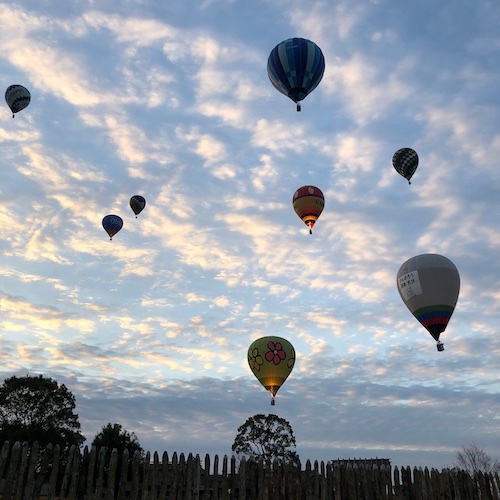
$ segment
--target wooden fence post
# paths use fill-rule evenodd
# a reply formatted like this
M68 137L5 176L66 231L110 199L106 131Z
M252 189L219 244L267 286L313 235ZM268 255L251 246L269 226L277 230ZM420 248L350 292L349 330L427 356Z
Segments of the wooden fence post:
M160 487L160 483L161 479L160 477L159 458L159 454L155 451L153 455L153 463L151 466L147 460L146 463L146 467L152 468L151 475L151 489L150 496L153 500L157 500Z
M94 492L95 498L101 499L103 495L104 487L106 459L106 455L107 449L106 447L101 447L98 454L97 463L97 473Z
M26 483L24 490L24 495L23 495L26 500L33 499L34 493L36 466L38 462L39 458L39 447L38 442L34 442L31 450Z
M130 496L131 500L137 500L139 497L140 486L141 468L141 453L137 449L132 457L132 487Z
M238 471L238 500L246 500L247 486L247 462L244 456L240 461Z
M181 452L179 456L178 471L178 480L177 482L178 494L180 498L183 498L183 495L185 495L187 480L187 468L185 455Z
M229 500L228 481L228 459L227 455L224 455L223 460L222 466L221 487L221 495L219 498L223 500Z
M140 490L141 492L141 500L149 500L152 494L152 469L150 465L151 461L151 455L149 451L148 451L145 456L142 460L144 461L143 473Z
M4 471L7 470L9 462L9 457L11 449L10 446L10 442L6 440L3 444L0 454L0 478L4 478Z
M118 450L115 448L112 449L109 461L109 467L107 476L106 489L106 493L105 497L109 500L114 500L115 496L116 481L116 477L118 464Z
M164 452L162 456L162 460L160 472L161 479L160 490L160 494L159 498L164 500L167 496L169 489L170 468L169 459L167 452Z
M97 450L95 446L92 446L91 449L88 460L88 474L86 484L86 492L87 498L93 498L94 492L94 482L95 472L97 457Z
M219 491L219 486L221 481L219 471L219 459L218 455L215 455L214 460L213 469L213 473L212 486L211 486L213 494L213 498L218 499L220 498Z
M71 496L70 492L70 488L75 481L73 478L78 472L78 468L79 462L77 455L79 456L79 449L73 444L70 448L64 473L61 488L59 493L59 497L61 500L69 496ZM74 488L76 491L76 484ZM76 468L76 471L73 469Z
M17 472L17 476L15 480L15 486L13 500L21 500L22 498L24 487L24 480L28 465L28 459L29 449L28 442L24 441L22 445L20 452L20 461Z
M194 481L193 458L190 452L186 461L186 467L185 496L185 500L192 500L193 485Z
M203 492L203 496L204 500L212 498L210 486L210 456L207 454L205 455L204 464L203 478L202 485ZM214 476L212 477L215 477L215 473Z
M126 448L123 452L121 456L121 461L120 474L118 482L118 489L117 496L118 500L125 500L127 493L127 488L129 473L129 468L131 467L130 460L129 450Z
M50 474L48 480L48 500L54 500L58 495L58 481L60 466L60 462L61 454L60 445L57 444L53 447L50 445L46 447L44 454L44 458L42 461L42 468L43 466L43 462L45 459L45 453L47 453L46 464L47 469L50 469ZM40 482L39 486L35 493L40 493L42 482ZM40 480L43 481L43 475Z
M9 500L11 499L12 493L13 487L14 489L18 470L22 448L20 442L16 442L12 448L11 457L5 480L5 483L2 498Z

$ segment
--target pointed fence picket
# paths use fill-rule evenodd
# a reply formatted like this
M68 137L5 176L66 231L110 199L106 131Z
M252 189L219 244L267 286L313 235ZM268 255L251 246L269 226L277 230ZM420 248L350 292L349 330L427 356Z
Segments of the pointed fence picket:
M10 445L7 441L0 450L0 500L9 500L210 500L384 500L388 499L407 500L478 500L500 500L500 479L498 475L478 474L473 477L460 470L396 467L392 468L388 460L336 460L327 463L307 460L303 467L299 464L274 464L266 468L263 464L234 457L205 456L204 460L197 456L173 453L171 457L165 451L160 459L158 452L129 455L127 449L120 457L115 449L109 455L106 449L72 447L66 454L62 454L58 446L49 445L42 452L36 442L30 449L27 443Z

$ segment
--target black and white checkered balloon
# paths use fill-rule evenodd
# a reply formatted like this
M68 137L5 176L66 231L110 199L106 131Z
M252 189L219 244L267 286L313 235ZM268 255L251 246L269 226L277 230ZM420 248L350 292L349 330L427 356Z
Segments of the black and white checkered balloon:
M410 179L414 174L417 168L419 161L418 155L414 149L410 148L401 148L394 153L392 160L393 165L396 171L401 175L408 180L409 184L411 184Z

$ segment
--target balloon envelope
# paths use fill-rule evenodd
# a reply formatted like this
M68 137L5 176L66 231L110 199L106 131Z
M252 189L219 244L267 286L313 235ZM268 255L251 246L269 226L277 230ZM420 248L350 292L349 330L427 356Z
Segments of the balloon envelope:
M30 92L23 86L18 84L14 84L9 86L6 90L5 95L5 99L14 116L18 112L25 108L29 105L31 99Z
M418 166L419 160L418 153L417 155L416 151L410 148L401 148L394 153L392 160L393 166L398 173L402 176L408 180L409 184L411 184L410 180L414 174Z
M324 196L321 190L317 187L308 185L300 188L295 192L292 198L293 208L297 214L310 229L310 233L312 234L312 229L315 223L324 209Z
M325 69L325 60L321 49L312 41L302 38L290 38L278 44L271 52L268 58L267 69L268 76L273 86L280 92L288 97L296 103L302 100L317 87L323 76ZM300 105L297 104L297 111L300 111Z
M251 344L248 350L248 362L251 370L259 381L274 397L291 372L295 362L295 351L291 343L284 338L273 336L267 336L258 339Z
M111 240L114 235L119 231L120 231L123 226L123 222L122 218L116 215L109 214L105 216L102 221L102 226L109 236Z
M460 287L460 277L456 266L446 257L436 254L424 254L410 258L400 268L397 274L397 285L399 293L403 301L410 311L428 331L436 341L439 341L440 334L445 330L455 308L458 299Z
M146 202L145 198L140 195L135 195L131 197L130 202L130 206L136 216L145 208Z

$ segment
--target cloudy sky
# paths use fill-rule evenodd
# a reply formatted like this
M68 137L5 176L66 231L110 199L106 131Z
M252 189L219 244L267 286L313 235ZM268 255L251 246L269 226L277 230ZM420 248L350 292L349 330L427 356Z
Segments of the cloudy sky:
M239 425L256 413L276 413L291 423L301 459L391 458L393 465L453 466L457 449L473 441L493 457L500 457L500 281L500 66L500 5L497 0L366 1L222 0L159 2L152 0L69 0L56 5L48 0L0 2L0 77L4 88L18 82L31 90L32 103L13 119L5 102L0 117L0 376L43 374L66 384L74 395L87 445L104 424L117 422L136 434L145 450L228 455ZM431 336L408 311L397 291L396 274L403 261L422 253L440 253L453 261L461 274L461 289L457 308L444 335L445 352L439 353ZM311 39L321 47L327 64L323 80L297 113L293 102L275 90L266 75L267 56L277 43L294 36ZM249 343L266 334L288 338L298 352L296 365L271 408L269 395L250 372L246 358ZM310 183L325 193L325 209L311 235L291 207L294 190ZM392 168L391 155L402 146L416 149L421 163L410 185ZM100 223L106 214L120 214L124 227L110 242ZM148 205L136 220L128 204L134 194L144 195Z

